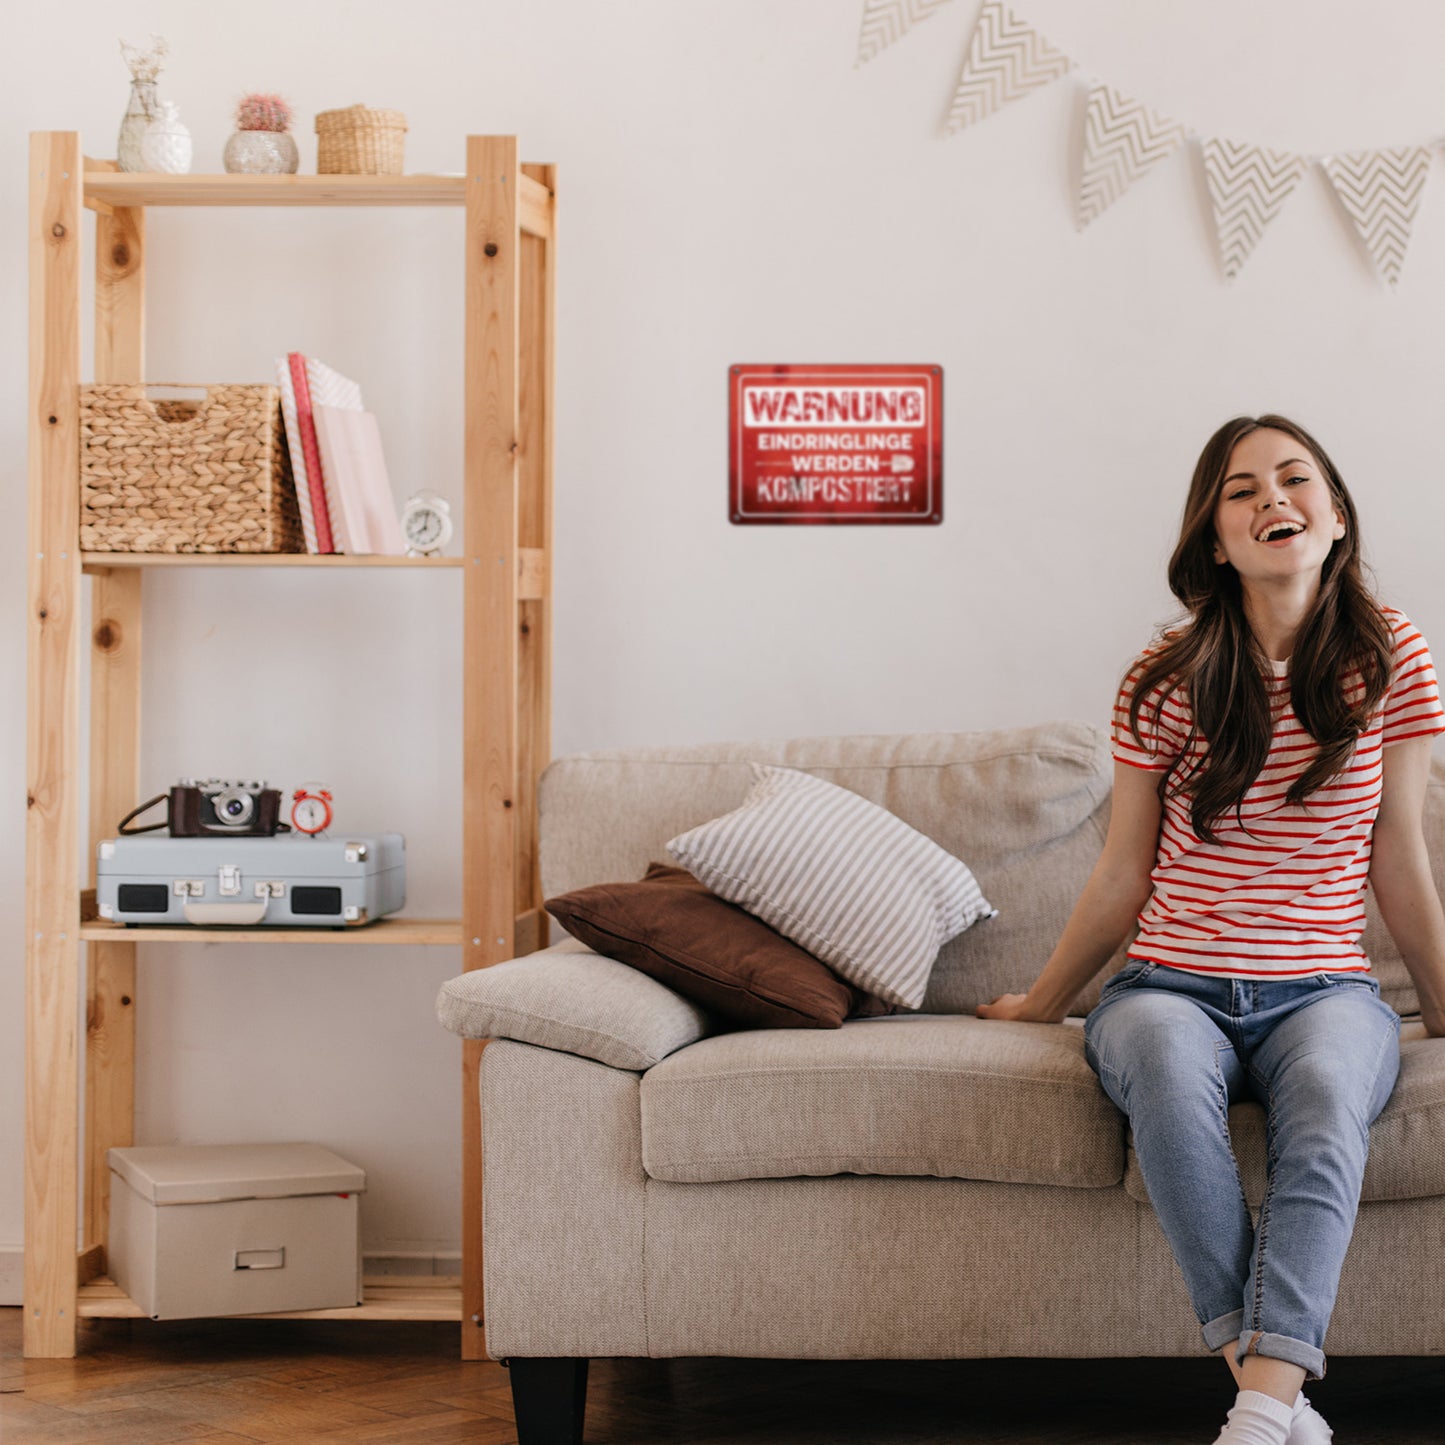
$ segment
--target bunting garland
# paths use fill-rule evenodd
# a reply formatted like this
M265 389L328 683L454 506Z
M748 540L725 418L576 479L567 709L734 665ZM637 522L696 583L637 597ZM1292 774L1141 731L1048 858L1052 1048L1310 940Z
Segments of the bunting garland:
M985 0L950 108L947 129L952 133L989 115L1006 104L1064 75L1073 63L1029 25L1018 20L1001 0Z
M1430 157L1428 147L1420 146L1322 158L1323 168L1387 284L1396 287L1426 181Z
M860 32L857 65L862 65L900 38L916 23L941 7L948 0L865 0Z
M1172 154L1188 135L1184 127L1161 116L1112 87L1097 82L1091 87L1085 126L1085 145L1079 202L1079 224L1082 229L1118 198L1134 181Z
M1233 281L1312 164L1320 165L1384 281L1392 289L1398 285L1429 172L1433 144L1315 157L1297 155L1243 142L1202 136L1097 78L1090 80L1077 211L1080 230L1089 224L1135 183L1192 137L1199 139L1224 278ZM952 135L1069 72L1076 62L1046 40L1004 0L983 0L947 115L946 132ZM857 64L864 64L948 0L864 0Z
M1275 218L1305 173L1305 163L1300 157L1242 143L1212 138L1203 141L1203 158L1219 243L1221 262L1227 280L1233 280L1271 221Z

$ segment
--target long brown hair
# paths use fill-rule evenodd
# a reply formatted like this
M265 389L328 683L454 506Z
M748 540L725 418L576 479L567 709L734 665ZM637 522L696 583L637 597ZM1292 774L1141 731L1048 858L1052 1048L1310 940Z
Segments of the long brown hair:
M1225 423L1206 444L1195 468L1177 544L1167 569L1170 588L1191 615L1183 626L1165 635L1143 664L1129 707L1130 728L1141 747L1140 714L1147 698L1156 723L1164 702L1180 687L1187 693L1193 723L1185 748L1160 780L1160 795L1188 793L1194 831L1202 840L1218 843L1213 827L1231 808L1242 827L1242 800L1266 763L1273 730L1264 677L1269 665L1245 615L1241 582L1233 566L1214 561L1214 514L1233 448L1242 438L1263 427L1283 432L1300 442L1319 465L1346 530L1324 561L1318 595L1296 638L1290 669L1290 700L1299 722L1320 746L1318 755L1289 789L1286 800L1297 805L1343 770L1390 682L1392 631L1363 579L1356 510L1338 471L1318 443L1301 426L1276 414L1237 418ZM1350 668L1360 669L1364 691L1352 706L1345 698L1342 679ZM1186 758L1196 737L1208 741L1207 751L1186 770Z

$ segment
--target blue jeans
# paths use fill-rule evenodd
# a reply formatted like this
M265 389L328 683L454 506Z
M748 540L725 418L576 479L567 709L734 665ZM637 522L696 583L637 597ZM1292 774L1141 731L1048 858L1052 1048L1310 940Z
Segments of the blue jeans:
M1390 1097L1399 1069L1399 1016L1379 996L1379 983L1369 974L1324 974L1288 981L1253 981L1197 975L1151 962L1133 961L1109 982L1084 1025L1086 1057L1109 1097L1130 1120L1137 1159L1154 1209L1182 1273L1207 1346L1212 1352L1237 1339L1237 1362L1251 1352L1293 1362L1315 1379L1325 1376L1324 1341L1358 1207L1370 1127ZM1228 1133L1228 1106L1251 1097L1267 1108L1267 1181L1257 1227L1253 1227Z

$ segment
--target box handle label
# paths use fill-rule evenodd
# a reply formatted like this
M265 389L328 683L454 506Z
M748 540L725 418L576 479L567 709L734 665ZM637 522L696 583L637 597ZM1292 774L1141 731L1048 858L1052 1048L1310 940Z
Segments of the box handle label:
M274 1269L285 1268L285 1248L274 1249L238 1250L234 1252L234 1270L264 1269Z

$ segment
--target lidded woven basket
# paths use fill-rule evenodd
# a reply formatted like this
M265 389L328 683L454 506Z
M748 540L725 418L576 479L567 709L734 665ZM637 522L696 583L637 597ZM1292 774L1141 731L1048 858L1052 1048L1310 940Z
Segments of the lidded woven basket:
M300 552L306 549L276 386L263 383L207 386L203 400L152 400L145 384L97 384L80 387L81 547L83 551L185 553Z
M401 174L403 167L403 145L407 127L405 115L401 111L369 109L358 104L316 114L314 123L318 141L318 174Z

